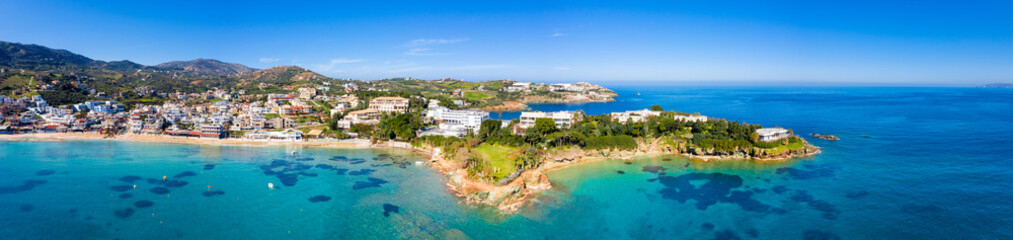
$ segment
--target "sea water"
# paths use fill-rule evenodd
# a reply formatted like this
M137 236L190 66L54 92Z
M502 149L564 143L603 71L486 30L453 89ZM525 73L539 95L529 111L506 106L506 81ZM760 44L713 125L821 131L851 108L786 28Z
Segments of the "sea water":
M582 110L590 114L642 109L657 104L668 110L700 113L711 117L790 128L824 150L814 157L778 162L727 161L697 162L676 156L601 161L567 168L549 173L554 188L538 195L516 214L502 214L488 207L465 205L445 189L446 178L424 166L413 164L424 157L411 152L379 149L337 149L313 147L195 145L91 140L50 142L0 141L0 239L488 239L1013 239L1013 167L1013 91L1003 89L940 88L774 87L613 87L620 95L616 102L566 105L533 105L534 110ZM808 137L809 133L833 134L842 138L834 142ZM503 113L504 120L517 114Z

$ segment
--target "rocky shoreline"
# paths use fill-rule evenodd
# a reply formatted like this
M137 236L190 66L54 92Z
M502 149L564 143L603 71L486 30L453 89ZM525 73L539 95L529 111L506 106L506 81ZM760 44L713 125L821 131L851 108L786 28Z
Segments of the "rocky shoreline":
M609 160L629 160L642 157L673 155L680 155L695 161L749 160L754 161L783 161L795 158L806 157L820 153L820 149L806 143L804 149L786 150L778 154L765 155L761 157L747 157L742 150L743 155L732 154L728 155L710 155L705 151L699 153L691 152L683 152L678 149L662 143L657 139L650 143L641 140L637 149L625 151L595 151L576 148L560 149L554 149L543 155L544 164L538 168L525 170L516 177L505 184L499 185L469 178L463 166L455 165L448 156L437 148L416 148L417 151L428 153L432 156L428 164L437 171L448 176L447 188L464 202L468 204L484 205L494 207L504 213L515 213L539 192L553 188L547 176L549 172L585 163Z

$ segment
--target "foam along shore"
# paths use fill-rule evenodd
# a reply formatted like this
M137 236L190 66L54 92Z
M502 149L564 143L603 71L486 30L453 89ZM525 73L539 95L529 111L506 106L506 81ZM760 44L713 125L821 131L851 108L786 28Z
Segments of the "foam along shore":
M285 145L330 147L341 148L356 148L385 147L383 146L375 146L368 140L359 139L341 140L322 140L288 141L252 140L240 139L217 139L182 137L178 137L163 135L144 135L132 134L118 135L110 137L97 133L34 133L30 134L22 134L0 135L0 140L15 141L52 141L75 140L112 140L138 142L167 143L194 144L219 145L239 145L262 146L278 146Z

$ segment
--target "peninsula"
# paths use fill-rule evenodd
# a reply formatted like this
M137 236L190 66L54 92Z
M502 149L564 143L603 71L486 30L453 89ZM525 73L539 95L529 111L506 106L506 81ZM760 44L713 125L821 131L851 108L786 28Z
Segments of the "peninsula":
M146 66L126 61L101 62L69 52L34 45L0 42L0 133L3 139L105 139L206 144L292 144L333 147L378 147L403 148L424 152L432 156L428 164L449 177L448 187L467 202L493 206L505 212L514 212L534 194L551 187L545 172L583 162L657 155L681 155L702 161L723 160L781 160L819 153L818 149L788 129L743 123L691 113L668 111L656 105L648 109L592 115L579 111L542 112L525 110L516 120L491 120L489 112L524 111L529 103L613 102L617 92L591 83L539 83L504 80L473 82L452 79L424 80L409 78L384 79L368 81L330 78L296 66L282 66L261 70L215 60L201 59Z

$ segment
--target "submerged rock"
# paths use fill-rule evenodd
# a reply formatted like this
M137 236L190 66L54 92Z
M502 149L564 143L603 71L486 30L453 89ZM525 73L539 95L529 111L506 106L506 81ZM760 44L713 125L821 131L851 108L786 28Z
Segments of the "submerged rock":
M25 180L22 185L9 187L8 186L0 187L0 194L8 194L22 192L31 190L38 185L46 183L48 181L40 180Z
M390 204L383 204L383 214L385 217L389 217L391 213L400 213L400 207Z
M388 183L388 181L382 179L374 178L368 178L367 181L356 181L353 185L353 190L358 190L366 188L370 188L379 187L383 184Z
M135 212L136 211L132 208L125 208L127 209L118 210L114 212L114 215L117 217L122 218L126 218L132 216Z
M309 201L312 202L316 203L317 202L325 202L331 200L331 197L329 196L322 195L319 195L309 198Z
M129 185L118 185L116 186L111 186L110 189L117 192L123 192L128 191L133 189L133 187Z
M167 188L163 187L157 187L150 189L150 192L157 194L167 194L171 191Z
M119 181L127 183L133 183L136 181L141 179L141 177L137 176L130 175L119 178Z
M142 200L134 202L134 206L138 208L145 208L153 206L154 203L152 201L146 200Z

